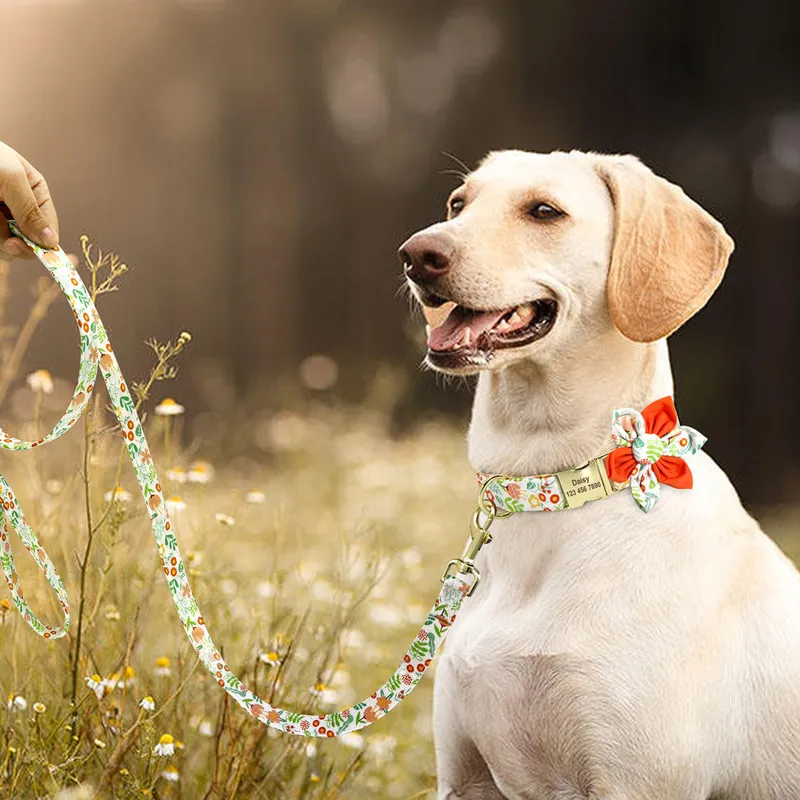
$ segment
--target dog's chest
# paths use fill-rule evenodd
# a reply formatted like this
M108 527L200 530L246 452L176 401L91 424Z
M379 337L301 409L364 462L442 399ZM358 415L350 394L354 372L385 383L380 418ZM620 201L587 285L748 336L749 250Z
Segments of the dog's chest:
M614 729L613 708L601 669L589 661L565 652L547 652L547 631L529 614L519 618L513 611L505 619L512 625L527 624L528 634L525 641L514 641L502 624L488 625L481 608L467 620L458 640L449 643L436 679L450 683L451 696L458 698L458 718L508 797L552 796L546 793L556 787L566 797L586 797L590 787L595 786L617 755L605 752L603 742L609 739L599 732Z
M586 530L605 536L587 507L585 514L558 522L559 530L530 530L530 516L505 525L483 555L485 581L465 603L450 636L436 678L450 684L449 696L459 705L458 718L494 773L505 775L510 797L528 797L528 793L512 790L519 766L519 783L529 788L533 779L544 797L555 786L567 797L583 797L613 772L644 757L646 720L638 714L648 686L655 685L666 661L657 651L647 611L652 603L648 591L660 594L662 580L636 566L635 549L623 544L631 577L623 584L616 547L600 547ZM616 542L641 533L628 533L616 526ZM572 519L584 529L581 536L571 529Z

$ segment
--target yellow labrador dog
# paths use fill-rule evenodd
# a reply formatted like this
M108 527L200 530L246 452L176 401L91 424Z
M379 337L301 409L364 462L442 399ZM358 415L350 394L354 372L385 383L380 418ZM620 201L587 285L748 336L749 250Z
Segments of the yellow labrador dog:
M556 514L519 513L494 522L494 539L477 557L484 578L454 627L437 671L434 718L440 798L551 800L791 800L800 799L800 580L796 570L747 513L726 476L709 456L702 452L688 458L695 481L690 492L664 487L657 507L645 515L626 491ZM676 186L655 175L634 157L577 152L544 154L508 151L490 154L449 198L447 219L413 235L399 250L407 277L430 320L427 364L447 374L479 374L469 437L469 459L477 471L531 476L579 466L609 450L611 411L621 407L641 408L674 392L666 338L706 303L723 276L733 244L721 225Z

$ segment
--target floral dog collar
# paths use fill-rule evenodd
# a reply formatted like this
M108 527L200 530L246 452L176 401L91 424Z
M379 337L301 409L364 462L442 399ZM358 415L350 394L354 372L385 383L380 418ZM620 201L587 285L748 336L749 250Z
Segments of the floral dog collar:
M615 449L591 461L584 466L547 475L520 477L478 473L479 482L483 485L486 496L500 510L508 512L535 511L559 511L579 507L589 501L606 497L628 487L638 505L646 512L651 510L659 498L661 483L680 489L692 489L692 474L683 456L698 453L707 439L693 428L680 425L672 398L668 396L654 402L640 412L630 408L617 409L612 413L611 436Z

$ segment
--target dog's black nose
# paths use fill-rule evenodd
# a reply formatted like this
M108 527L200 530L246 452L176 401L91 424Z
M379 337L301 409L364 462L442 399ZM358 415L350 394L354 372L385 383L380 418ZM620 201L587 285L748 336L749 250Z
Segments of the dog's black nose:
M421 231L410 237L400 248L398 252L406 276L411 280L421 286L428 285L448 272L452 265L455 253L455 242L452 236L444 231Z

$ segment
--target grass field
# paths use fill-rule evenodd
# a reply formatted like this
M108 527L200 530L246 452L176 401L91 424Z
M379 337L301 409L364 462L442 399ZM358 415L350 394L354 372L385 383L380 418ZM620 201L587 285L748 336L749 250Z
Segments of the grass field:
M175 613L135 480L104 398L98 395L84 425L47 448L4 456L3 470L36 532L64 578L71 599L72 625L67 638L49 642L32 632L7 599L0 604L0 685L7 696L0 788L3 798L161 797L166 798L408 798L432 795L431 679L390 715L362 733L325 741L290 737L266 729L233 703L197 662ZM298 393L290 409L256 413L246 430L222 432L240 441L242 455L220 464L219 450L182 433L182 417L155 414L169 385L147 380L146 430L193 586L212 635L239 676L276 704L304 711L337 709L370 695L394 670L438 593L440 569L463 545L475 485L464 456L463 433L446 420L431 421L399 437L390 434L392 405L376 401L354 409ZM5 408L3 423L18 437L36 439L49 429L69 402L72 389L65 376L17 374L35 322L4 341L0 386ZM51 626L61 621L58 604L19 541L13 538L19 576L35 611ZM43 314L56 295L42 285L37 307ZM377 375L374 397L386 396L386 376Z
M74 616L68 637L48 642L32 632L6 599L0 605L0 684L7 698L0 776L0 798L256 798L422 798L435 796L430 678L391 714L363 732L338 739L310 740L271 732L234 705L198 663L174 611L142 502L113 420L98 396L85 424L48 448L3 457L3 471L66 583ZM303 711L343 708L373 692L395 668L437 594L442 566L461 551L474 498L475 481L466 461L463 428L445 420L430 420L396 437L392 429L391 373L377 374L370 401L356 408L299 392L278 411L254 411L248 425L226 430L223 420L212 421L215 435L191 440L182 429L183 417L154 414L170 385L149 381L146 429L196 595L214 639L237 674L273 703ZM54 423L72 395L66 376L26 378L18 370L32 329L12 332L0 348L0 401L5 399L3 421L17 437L38 438ZM40 574L15 539L18 570L32 607L50 624L60 623L59 608ZM770 528L791 554L797 557L796 520L787 514ZM236 438L238 456L221 456L220 440ZM43 286L38 297L44 312L55 297ZM0 307L7 300L0 267Z
M89 486L95 531L85 570L81 568L88 540L80 430L61 444L3 459L7 475L37 533L64 577L72 601L73 625L68 638L49 643L32 632L12 607L0 609L1 684L8 697L3 797L43 797L69 786L105 787L111 797L354 797L408 798L433 785L430 679L388 717L360 735L321 741L275 734L226 701L226 696L196 660L175 613L135 482L127 463L109 514L105 497L114 487L120 445L111 433L93 441ZM300 710L332 710L368 696L392 673L438 592L440 569L463 545L473 489L460 433L445 423L430 424L398 440L388 435L385 415L366 409L320 407L303 413L283 412L259 422L265 464L250 460L226 467L207 458L195 466L176 449L174 429L170 457L163 452L167 418L150 417L150 438L194 588L210 630L239 675L277 703ZM18 569L29 600L50 625L60 619L54 598L17 541ZM154 756L154 748L164 733L180 742L173 756ZM85 583L82 646L76 663L76 640L82 576ZM146 696L153 697L155 713L138 707ZM77 675L77 706L72 710L73 672ZM92 675L105 683L90 686Z

